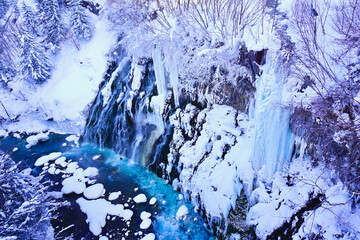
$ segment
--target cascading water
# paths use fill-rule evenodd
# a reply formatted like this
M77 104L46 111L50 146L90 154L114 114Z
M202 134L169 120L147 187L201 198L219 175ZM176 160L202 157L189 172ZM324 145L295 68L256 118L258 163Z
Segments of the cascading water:
M287 80L289 70L286 70L281 58L274 59L271 57L277 54L268 54L267 56L266 63L263 68L263 72L256 85L255 106L249 115L253 115L255 123L255 134L254 139L252 159L254 169L257 173L264 166L266 182L270 180L275 172L283 167L290 160L294 143L294 134L291 133L289 126L290 110L285 107L283 103L283 87Z
M120 154L147 166L148 156L151 152L152 145L164 130L163 122L160 114L156 113L150 105L150 99L158 94L155 75L152 62L148 62L139 64L132 64L129 58L123 57L121 61L111 64L100 87L99 92L94 102L86 124L84 135L84 140L96 143L103 147L108 147L113 149Z

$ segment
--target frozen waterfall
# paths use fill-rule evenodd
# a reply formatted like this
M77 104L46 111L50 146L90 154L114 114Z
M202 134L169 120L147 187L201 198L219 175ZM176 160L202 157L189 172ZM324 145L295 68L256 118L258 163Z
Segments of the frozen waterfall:
M255 126L252 159L253 165L255 172L264 171L265 181L270 181L274 173L278 170L282 169L289 161L293 150L294 140L294 136L291 132L289 127L290 109L283 104L283 87L286 82L289 75L289 70L284 65L281 58L274 53L267 54L266 64L262 68L263 72L261 76L257 81L256 85L255 104L253 111L253 115Z

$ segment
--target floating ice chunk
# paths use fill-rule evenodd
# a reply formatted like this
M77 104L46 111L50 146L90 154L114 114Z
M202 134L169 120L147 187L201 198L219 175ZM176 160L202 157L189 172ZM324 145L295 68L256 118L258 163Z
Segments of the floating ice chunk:
M55 175L57 175L62 171L60 169L56 169L55 171Z
M176 214L176 219L178 220L184 218L188 213L188 208L184 205L182 205L178 210Z
M100 154L96 154L98 155L93 156L92 160L96 160L100 159L102 155Z
M79 169L78 163L76 162L73 162L69 163L65 171L67 173L73 173L75 172L78 167Z
M157 201L158 200L154 197L152 197L149 202L150 205L154 205Z
M88 187L84 190L84 196L88 199L96 199L103 195L105 191L103 184L99 183L96 184Z
M89 178L97 176L99 173L98 169L94 167L88 167L84 172L84 176L87 177L91 177Z
M146 194L140 194L136 196L135 196L133 200L135 201L133 202L140 203L145 203L147 200L146 196L144 195Z
M148 229L150 226L152 222L151 219L147 218L149 219L145 219L141 222L140 227L142 229Z
M20 148L17 147L13 148L12 152L13 151L14 152L18 151L18 149Z
M146 235L142 238L140 239L143 240L155 240L155 234L154 233L150 233Z
M63 188L62 186L61 192L65 194L69 194L75 192L73 193L79 194L83 193L86 188L86 186L84 182L80 181L76 177L72 176L63 180L62 182Z
M115 200L121 195L121 191L117 191L119 192L114 192L110 193L109 197L108 198L110 201Z
M100 235L99 240L107 240L110 239L106 236L101 236Z
M40 134L29 136L26 140L26 141L28 144L27 143L26 148L29 148L37 144L38 142L42 141L46 141L50 138L49 137L47 134L43 133L38 133Z
M54 175L56 170L56 168L55 167L51 167L48 169L48 173L52 175Z
M147 219L151 217L151 213L144 211L142 213L141 211L140 218L143 220Z
M50 161L52 161L60 157L62 153L60 152L54 152L47 155L43 156L37 159L34 165L37 166L41 166Z

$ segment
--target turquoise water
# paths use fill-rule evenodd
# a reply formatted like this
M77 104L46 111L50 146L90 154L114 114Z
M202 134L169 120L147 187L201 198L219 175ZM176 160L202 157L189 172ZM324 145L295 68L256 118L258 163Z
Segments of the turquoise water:
M68 135L50 134L50 140L37 144L29 149L25 148L26 135L19 139L12 136L0 140L0 150L9 153L14 160L19 163L22 168L31 168L34 175L44 174L44 181L49 180L54 183L50 190L60 191L62 179L60 175L51 175L47 173L42 173L42 168L34 168L34 163L38 157L57 151L63 152L63 156L78 162L81 168L96 167L100 171L96 182L104 184L106 190L105 199L113 191L122 191L121 197L111 202L115 204L123 204L127 203L134 214L129 226L119 218L108 220L103 230L103 234L114 239L142 239L138 234L141 221L140 212L146 211L151 213L152 226L145 230L141 230L143 234L154 232L157 239L177 239L181 240L194 239L204 240L213 239L208 229L204 227L204 222L198 214L194 213L192 205L186 200L179 198L180 193L176 191L162 179L140 165L132 163L109 149L104 148L100 149L95 145L90 143L84 143L79 147L69 143L64 147L65 139ZM72 204L68 207L59 209L57 218L52 221L58 238L63 239L71 236L75 239L98 239L87 229L86 216L75 202L82 195L70 194L63 197ZM136 204L130 199L143 192L148 200L153 197L157 198L157 202L154 206L147 203ZM189 210L187 217L183 220L176 220L176 213L181 205L186 205ZM102 155L98 160L93 160L94 155ZM19 147L18 151L12 152L13 147Z

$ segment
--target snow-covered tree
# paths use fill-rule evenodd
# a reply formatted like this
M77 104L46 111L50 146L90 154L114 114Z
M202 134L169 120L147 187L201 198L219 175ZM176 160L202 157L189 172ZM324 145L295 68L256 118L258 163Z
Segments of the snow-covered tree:
M73 32L74 30L75 36L79 39L83 39L87 40L91 38L92 34L92 27L91 25L85 9L81 6L81 1L79 0L72 0L68 3L71 7L71 25Z
M57 0L42 0L41 2L40 0L39 8L42 14L42 19L44 22L44 34L46 35L45 40L46 42L51 44L55 46L59 45L64 36L64 27L63 27L60 8Z
M1 59L0 60L0 82L2 81L7 82L13 77L15 76L16 71L5 61Z
M22 19L21 23L22 27L28 29L26 30L32 33L36 33L37 31L37 19L36 15L33 10L33 9L28 6L24 4L23 8L22 9Z
M21 40L21 47L22 51L21 56L22 59L20 65L22 74L31 78L37 82L43 82L49 78L50 74L51 64L43 49L36 41L32 35L25 31L25 32Z
M56 193L47 191L47 186L41 182L41 177L35 177L30 175L31 169L21 171L10 157L0 152L0 238L5 237L11 237L11 239L53 239L54 232L50 230L52 227L50 221L55 212L58 208L68 203L58 199L62 196Z
M0 19L3 18L7 11L8 7L8 6L5 0L0 0Z
M292 121L293 130L307 140L309 152L315 161L323 161L335 171L346 185L350 191L359 193L360 189L360 137L359 133L360 127L360 105L359 101L360 91L360 47L359 40L360 30L359 26L360 20L360 2L356 0L340 1L336 3L330 1L314 1L318 3L313 6L306 0L296 1L293 11L295 19L295 28L299 37L296 49L293 52L297 61L294 74L299 80L300 93L305 93L303 97L307 100L304 105L300 104L294 111ZM326 14L332 12L335 17L331 18Z

